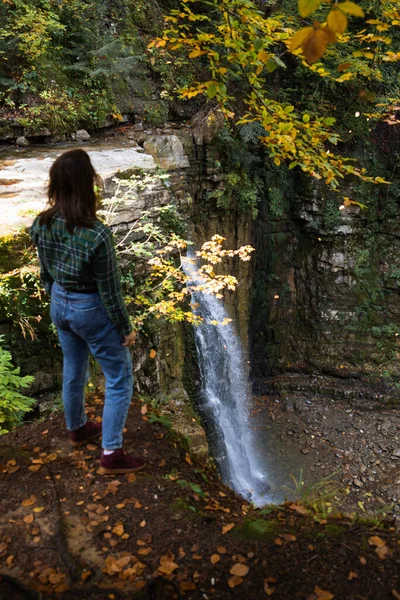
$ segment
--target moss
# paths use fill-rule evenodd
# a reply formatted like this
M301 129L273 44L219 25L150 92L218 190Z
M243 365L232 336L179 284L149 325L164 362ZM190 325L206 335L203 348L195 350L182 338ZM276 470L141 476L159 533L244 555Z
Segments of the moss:
M318 538L328 537L335 538L340 537L346 533L346 529L344 527L337 525L329 523L324 527L323 531L319 532L317 535Z
M252 540L273 541L279 533L279 529L280 525L271 520L257 519L247 519L242 525L234 530L233 534L243 540Z

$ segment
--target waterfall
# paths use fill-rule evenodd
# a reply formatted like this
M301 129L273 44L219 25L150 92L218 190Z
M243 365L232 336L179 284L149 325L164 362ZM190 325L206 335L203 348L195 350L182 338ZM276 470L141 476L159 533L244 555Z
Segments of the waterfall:
M260 507L269 501L269 489L265 467L255 448L253 432L249 421L249 409L251 393L248 377L247 358L233 323L220 324L229 317L222 301L209 294L198 291L192 291L192 299L195 314L203 319L201 323L195 327L195 339L200 371L202 390L199 407L211 429L210 444L221 474L223 481L243 497ZM185 273L196 283L196 261L188 252L188 260L183 261ZM218 325L210 324L218 320Z

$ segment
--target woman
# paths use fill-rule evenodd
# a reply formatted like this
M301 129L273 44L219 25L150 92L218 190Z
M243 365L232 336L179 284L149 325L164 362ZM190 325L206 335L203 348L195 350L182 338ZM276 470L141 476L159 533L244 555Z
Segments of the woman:
M48 188L49 207L36 218L31 229L31 237L38 250L42 283L51 298L51 318L57 329L64 358L63 373L63 399L67 426L73 446L80 446L101 435L103 450L99 469L100 474L129 473L144 469L145 461L141 458L125 455L122 449L122 438L133 389L132 363L129 348L136 341L121 292L120 278L111 230L96 218L97 200L94 187L98 178L87 153L79 148L60 155L50 169L50 180ZM86 421L84 393L88 373L89 351L101 365L106 381L105 401L102 424Z

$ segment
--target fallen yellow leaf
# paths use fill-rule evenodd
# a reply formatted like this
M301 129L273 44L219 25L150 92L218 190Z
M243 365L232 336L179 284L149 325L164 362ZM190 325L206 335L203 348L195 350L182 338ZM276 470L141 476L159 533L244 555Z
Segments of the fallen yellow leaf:
M119 536L122 536L124 532L124 527L122 523L118 523L112 530L113 533Z
M36 500L36 496L32 495L28 498L24 499L21 503L21 504L23 507L27 507L32 505L35 504Z
M222 534L224 535L230 531L234 528L234 523L230 523L222 527Z
M381 537L375 536L373 536L368 540L370 545L373 545L378 547L383 546L385 545L385 541L380 538Z
M230 570L230 573L239 577L244 577L249 571L249 567L248 567L244 564L239 563L235 563Z
M34 515L32 514L28 514L30 515L25 516L23 520L26 524L31 524L34 520Z
M230 588L233 588L243 583L243 578L235 575L228 579L228 584Z
M319 600L332 600L334 597L335 596L328 591L324 590L323 590L317 586L316 586L314 590L314 592Z

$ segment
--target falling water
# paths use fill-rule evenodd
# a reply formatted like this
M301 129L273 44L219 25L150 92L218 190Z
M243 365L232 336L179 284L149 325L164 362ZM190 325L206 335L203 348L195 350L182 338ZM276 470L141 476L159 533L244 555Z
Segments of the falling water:
M270 492L264 465L255 447L253 432L249 423L250 388L248 378L247 359L239 337L232 322L221 325L229 317L222 301L209 294L197 291L191 293L195 307L195 313L203 319L202 323L195 327L195 338L200 370L202 389L200 409L203 413L211 431L210 441L223 481L238 493L258 506L264 505L270 501ZM191 257L184 265L185 272L195 279L195 261ZM210 324L217 321L218 325Z

